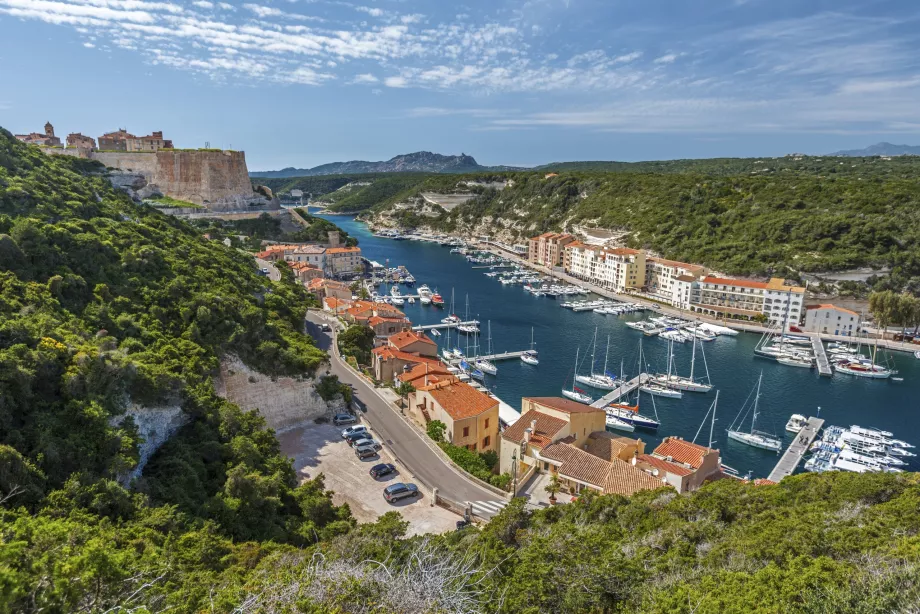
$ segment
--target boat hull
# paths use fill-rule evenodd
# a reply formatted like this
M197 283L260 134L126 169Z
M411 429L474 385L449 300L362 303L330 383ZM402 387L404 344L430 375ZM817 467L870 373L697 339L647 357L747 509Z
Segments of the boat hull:
M580 375L575 378L580 383L582 383L597 389L606 390L613 390L617 388L619 384L614 382L614 380L607 378L602 378L591 376L586 376Z
M644 386L640 386L640 390L654 396L666 398L674 398L679 399L683 396L681 391L665 387L655 387L643 385Z
M729 438L744 444L766 450L778 452L782 450L782 443L778 440L749 434L749 433L728 430L728 436Z
M628 432L632 432L635 430L635 426L632 424L619 419L608 415L606 419L606 424L607 428Z
M593 402L593 398L587 395L573 391L564 389L562 392L563 396L575 401L586 404L589 404Z

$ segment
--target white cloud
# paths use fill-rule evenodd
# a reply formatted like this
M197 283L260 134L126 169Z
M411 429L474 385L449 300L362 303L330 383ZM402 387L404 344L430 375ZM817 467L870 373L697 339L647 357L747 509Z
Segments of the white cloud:
M206 0L198 0L191 3L198 8L206 9L210 9L214 8L214 4Z
M670 53L656 58L654 61L655 64L670 64L677 60L679 56L679 54Z
M366 73L368 74L361 74L357 75L353 78L352 83L357 84L371 84L380 82L378 78L372 74Z
M355 10L366 13L374 17L379 17L383 16L384 12L382 9L363 6L355 6Z
M408 87L408 80L401 76L395 76L391 77L384 78L384 83L387 87L396 88L403 88Z
M95 45L93 43L89 42L85 42L84 41L83 46L90 49L95 47Z

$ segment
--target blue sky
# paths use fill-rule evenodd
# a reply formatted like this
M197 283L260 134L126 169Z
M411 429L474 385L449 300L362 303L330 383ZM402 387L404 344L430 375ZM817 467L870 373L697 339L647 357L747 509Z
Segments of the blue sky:
M781 155L791 152L821 153L886 141L920 144L920 4L905 0L557 0L438 2L431 0L232 0L0 0L0 125L17 132L37 130L50 119L60 135L76 130L93 136L122 126L138 134L160 129L180 147L229 147L246 150L250 170L308 166L346 159L382 159L417 150L472 154L483 164L533 165L552 161L598 159L634 160L691 157Z

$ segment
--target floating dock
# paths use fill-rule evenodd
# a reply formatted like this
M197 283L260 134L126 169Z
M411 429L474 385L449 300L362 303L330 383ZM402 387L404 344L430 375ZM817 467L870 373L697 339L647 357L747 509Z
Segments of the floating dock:
M617 388L611 391L601 398L591 404L591 407L598 408L603 408L612 403L618 402L622 397L626 396L648 381L650 377L647 373L642 373L627 382L623 383Z
M437 329L441 329L456 328L462 325L478 325L481 323L476 320L472 320L468 321L464 321L455 323L442 323L412 327L414 331L423 331Z
M816 359L817 367L820 375L829 377L833 375L833 371L828 359L826 352L825 347L821 338L817 336L812 336L811 339L812 346Z
M823 426L825 420L809 416L807 423L794 439L767 478L777 483L787 476L793 473Z

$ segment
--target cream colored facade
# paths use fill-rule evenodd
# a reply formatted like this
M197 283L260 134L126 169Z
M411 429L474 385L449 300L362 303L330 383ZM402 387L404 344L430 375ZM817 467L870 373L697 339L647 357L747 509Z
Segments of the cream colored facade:
M675 307L689 309L690 297L691 292L694 288L694 282L702 278L705 272L704 267L656 257L648 257L646 261L645 286L647 293Z
M773 278L767 283L754 281L706 277L700 283L699 293L691 303L691 310L708 315L734 319L753 320L762 314L770 325L786 327L798 325L803 315L805 288L786 285L781 278Z
M564 262L565 269L568 274L616 292L626 292L641 288L645 283L646 256L640 251L626 248L608 248L577 243L571 243L565 247Z
M475 394L490 398L464 383L455 380L417 389L409 398L410 410L425 417L426 423L437 419L446 425L445 437L447 441L457 446L462 446L479 453L499 450L499 416L497 399L486 407L475 406L477 402L482 403L481 399L474 399ZM451 388L456 389L455 393L442 394ZM457 399L449 398L456 393ZM444 400L446 395L450 400Z
M549 233L549 232L530 239L528 245L528 261L534 264L549 267L553 267L562 265L564 247L577 239L573 236L565 233Z

